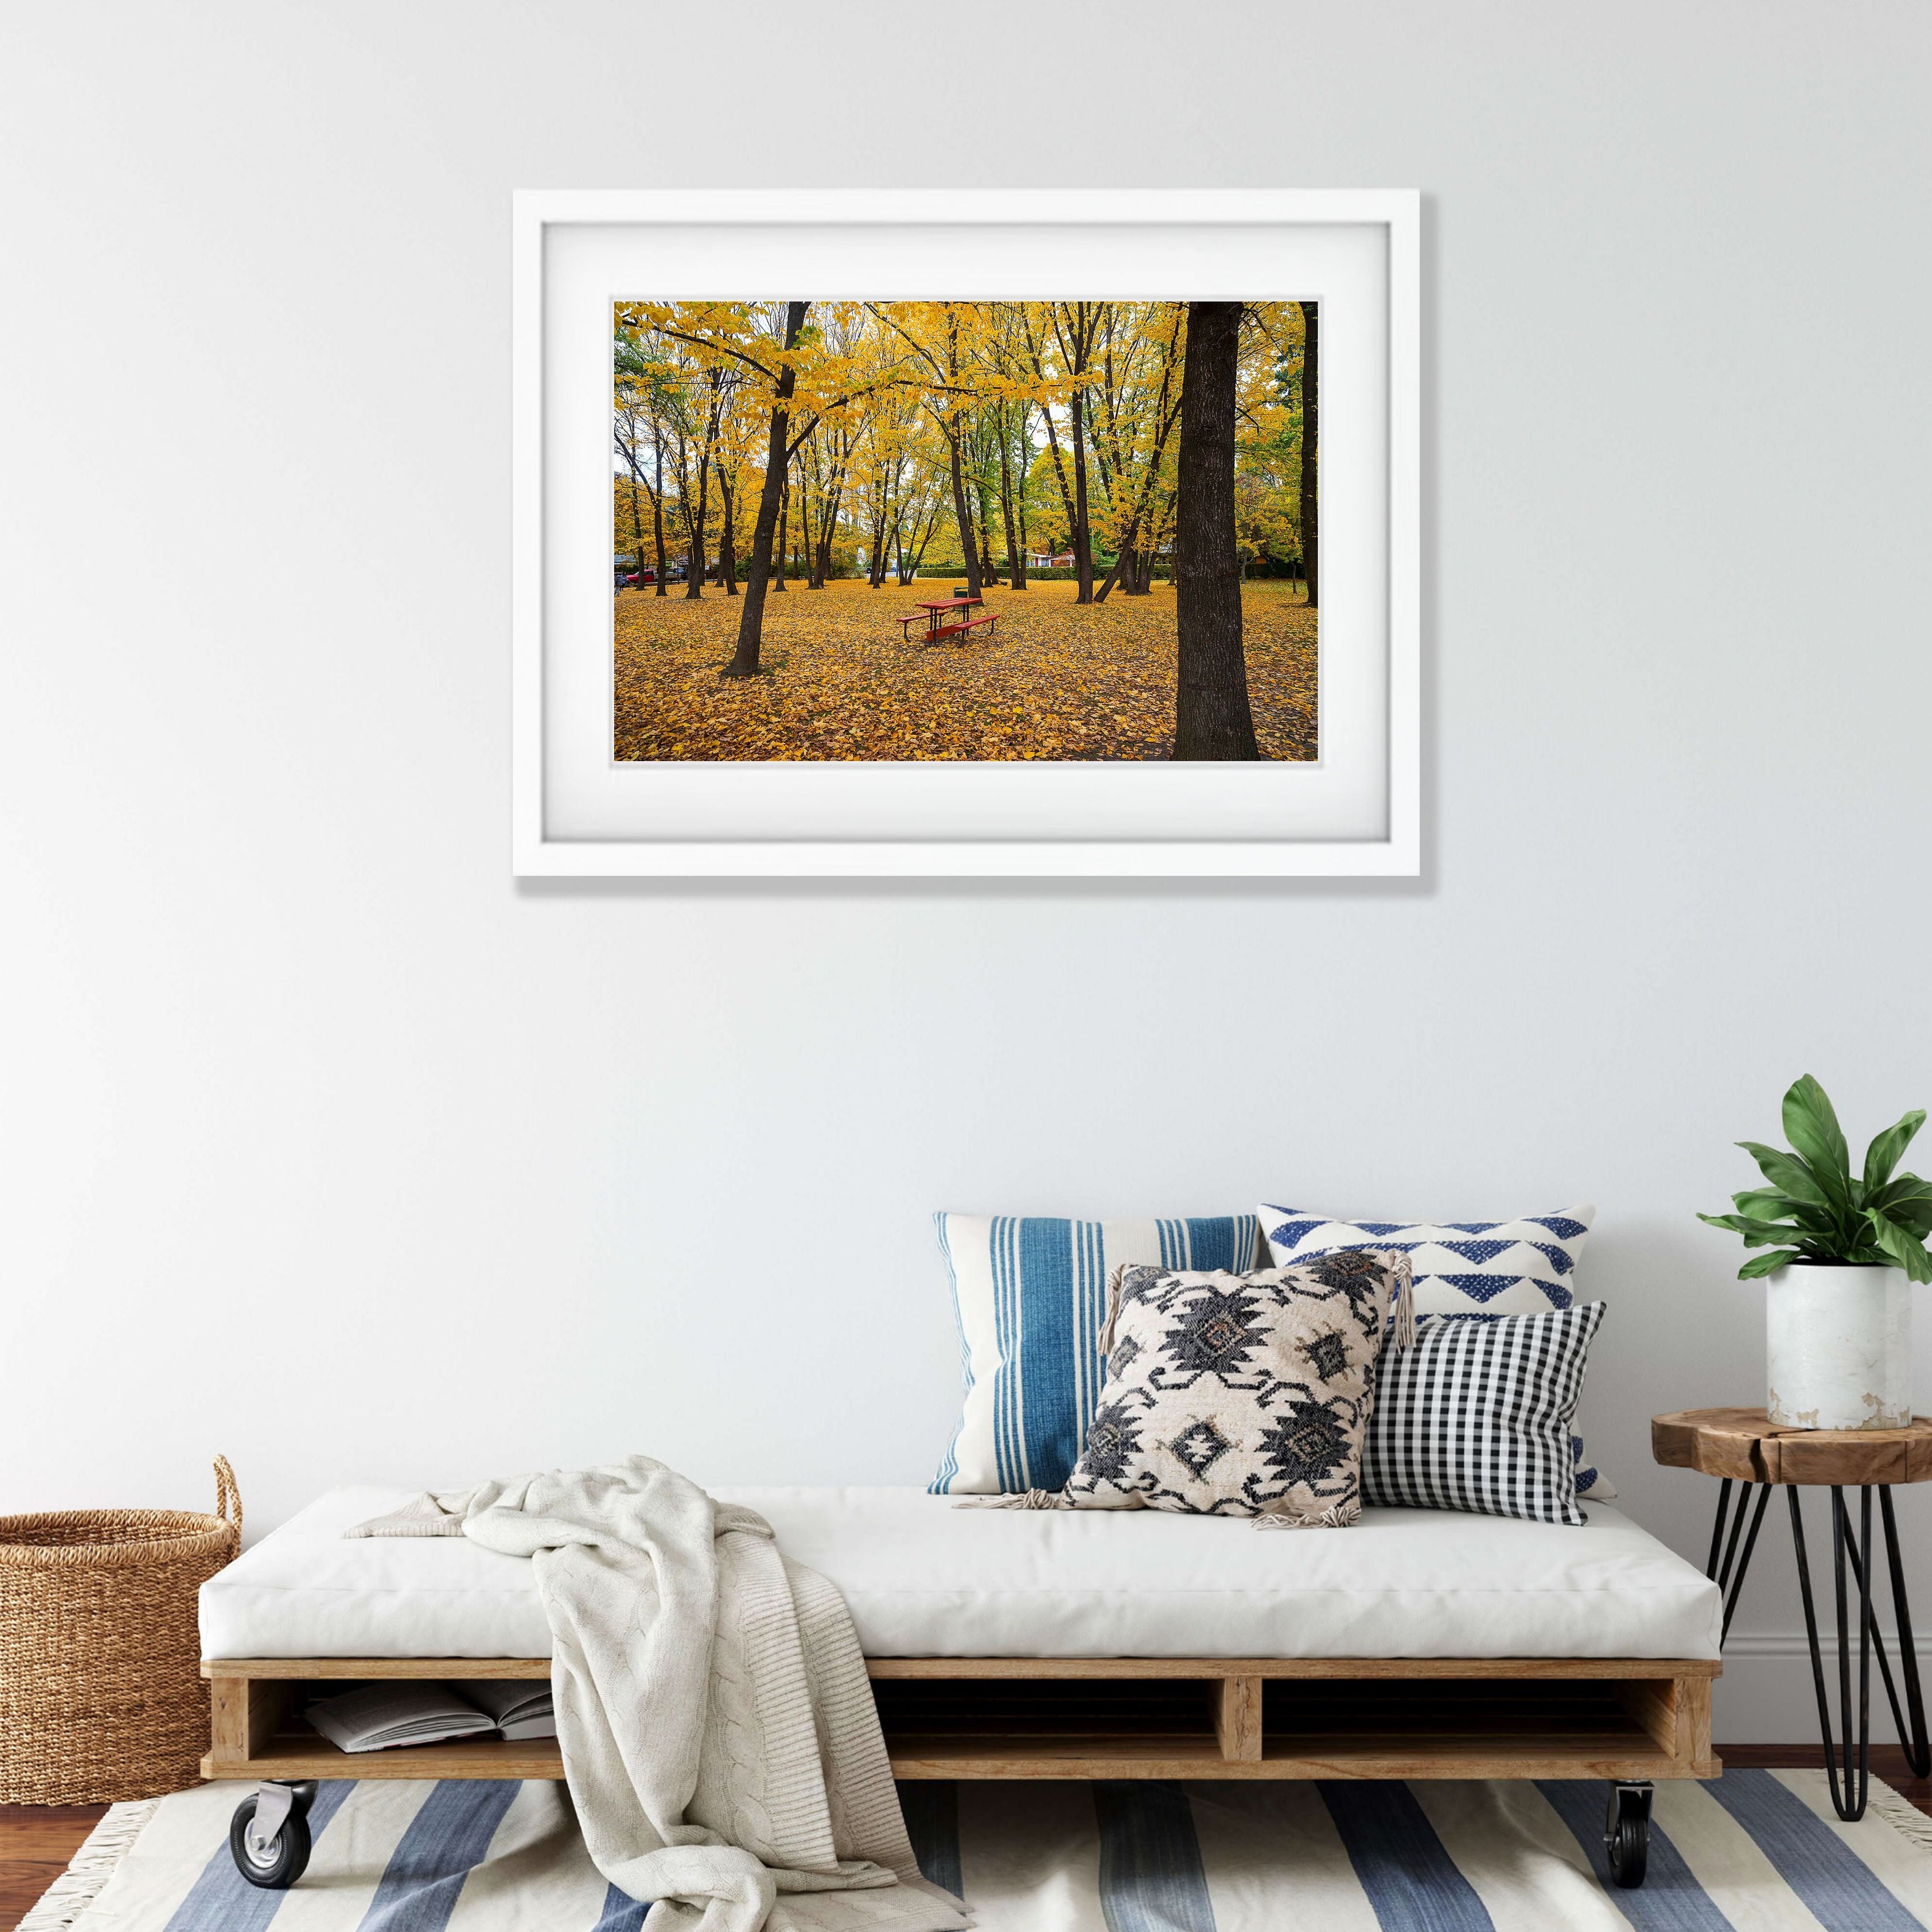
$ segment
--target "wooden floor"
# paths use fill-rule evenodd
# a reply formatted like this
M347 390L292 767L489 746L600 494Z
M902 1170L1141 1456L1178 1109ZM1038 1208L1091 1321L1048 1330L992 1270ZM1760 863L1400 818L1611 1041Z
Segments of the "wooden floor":
M0 1932L13 1932L26 1912L61 1873L71 1855L104 1813L105 1807L44 1808L0 1805ZM1718 1745L1719 1755L1730 1768L1787 1768L1819 1765L1822 1760L1816 1746ZM1901 1752L1894 1746L1874 1746L1873 1772L1928 1815L1932 1815L1932 1780L1910 1777Z
M28 1909L62 1873L71 1855L106 1810L104 1806L44 1808L0 1804L0 1932L12 1932Z

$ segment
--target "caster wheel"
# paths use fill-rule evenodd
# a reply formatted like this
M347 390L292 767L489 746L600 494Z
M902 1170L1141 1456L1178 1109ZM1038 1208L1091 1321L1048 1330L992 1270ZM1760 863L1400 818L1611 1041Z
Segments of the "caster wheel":
M1606 1822L1605 1841L1606 1857L1612 1878L1619 1888L1634 1888L1643 1884L1647 1868L1652 1792L1648 1787L1612 1786Z
M253 1796L242 1802L232 1818L230 1834L231 1854L238 1872L250 1884L267 1889L286 1889L301 1877L309 1861L312 1846L306 1813L314 1795L311 1787L307 1802L299 1798L262 1856L250 1841L249 1828L256 1813L258 1799Z

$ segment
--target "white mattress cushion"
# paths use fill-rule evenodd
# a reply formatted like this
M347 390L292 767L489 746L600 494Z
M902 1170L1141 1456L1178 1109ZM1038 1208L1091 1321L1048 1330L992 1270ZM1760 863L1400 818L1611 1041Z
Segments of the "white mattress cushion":
M1370 1508L1348 1530L1257 1533L1249 1522L1148 1511L1058 1513L968 1510L916 1489L718 1489L715 1494L764 1514L788 1555L826 1575L846 1596L865 1652L873 1656L1527 1657L1717 1657L1720 1609L1715 1585L1614 1508L1591 1502L1583 1528L1438 1510ZM328 1492L202 1587L202 1651L207 1657L547 1656L550 1641L529 1564L458 1538L343 1540L344 1528L406 1500L403 1490L358 1486Z

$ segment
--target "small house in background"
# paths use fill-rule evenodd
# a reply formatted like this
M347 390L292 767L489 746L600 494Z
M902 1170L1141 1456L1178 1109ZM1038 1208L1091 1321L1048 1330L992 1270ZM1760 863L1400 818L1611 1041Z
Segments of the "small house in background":
M1027 567L1032 569L1073 568L1076 560L1074 554L1070 550L1055 555L1043 553L1030 553L1027 558Z

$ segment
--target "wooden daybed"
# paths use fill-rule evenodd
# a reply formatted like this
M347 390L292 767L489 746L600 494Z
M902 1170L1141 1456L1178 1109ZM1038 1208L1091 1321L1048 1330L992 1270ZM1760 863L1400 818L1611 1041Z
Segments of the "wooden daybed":
M859 1626L896 1774L902 1779L1602 1778L1611 1784L1606 1844L1620 1883L1642 1881L1652 1784L1718 1775L1709 1726L1719 1612L1715 1586L1630 1523L1594 1504L1587 1532L1420 1511L1370 1512L1353 1531L1273 1535L1202 1520L964 1511L910 1491L721 1491L770 1516L788 1551L840 1583ZM253 1550L203 1590L204 1670L213 1694L208 1778L260 1780L272 1820L306 1810L308 1780L561 1778L556 1742L472 1741L349 1756L302 1721L302 1686L386 1678L548 1678L550 1666L529 1568L455 1539L343 1543L340 1528L394 1504L394 1491L338 1490ZM1170 1650L1187 1630L1206 1636L1340 1636L1356 1648L1421 1648L1445 1636L1473 1650L1522 1631L1580 1649L1619 1636L1672 1654L1461 1655L886 1654L980 1640L987 1649L1060 1651L1084 1634L1095 1649ZM460 1570L478 1586L442 1588Z

